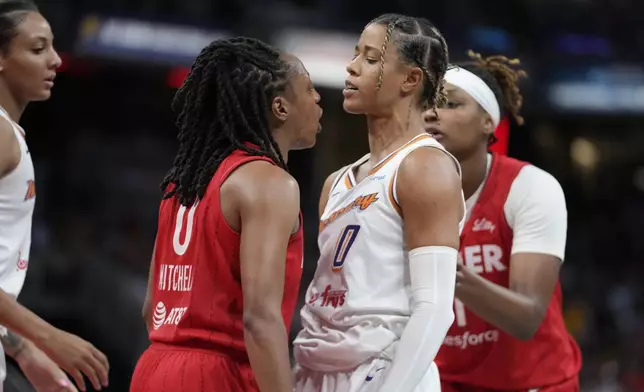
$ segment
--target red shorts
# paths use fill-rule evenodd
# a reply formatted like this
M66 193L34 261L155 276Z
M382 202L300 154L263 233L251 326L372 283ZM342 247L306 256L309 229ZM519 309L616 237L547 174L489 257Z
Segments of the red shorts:
M238 363L229 358L210 351L169 347L152 344L141 356L136 366L130 386L130 392L258 392L259 388L256 383L249 363Z
M576 376L559 384L543 387L531 389L515 390L496 390L476 387L454 382L441 381L441 392L580 392L578 376Z

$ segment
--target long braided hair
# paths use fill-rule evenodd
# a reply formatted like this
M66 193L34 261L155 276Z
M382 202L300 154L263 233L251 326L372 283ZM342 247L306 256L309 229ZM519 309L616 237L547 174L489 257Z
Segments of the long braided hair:
M176 196L182 205L190 206L202 198L212 177L222 161L236 149L242 150L251 155L268 157L279 166L286 169L286 163L271 133L269 115L272 99L285 90L288 84L290 66L280 58L280 53L261 41L251 38L240 37L231 39L216 40L203 49L195 61L187 78L175 95L172 104L173 111L178 114L177 120L179 147L173 166L168 172L161 185L164 199ZM244 144L252 143L256 148ZM169 184L175 185L169 190Z
M396 44L400 58L408 64L420 67L424 75L424 86L421 96L421 105L435 109L443 105L446 101L446 95L444 89L444 77L448 67L449 60L447 43L438 29L428 19L407 16L398 14L384 14L372 20L369 24L376 24L386 26L386 33L382 48L380 61L381 71L378 82L378 90L381 86L384 69L384 58L388 46L392 41Z

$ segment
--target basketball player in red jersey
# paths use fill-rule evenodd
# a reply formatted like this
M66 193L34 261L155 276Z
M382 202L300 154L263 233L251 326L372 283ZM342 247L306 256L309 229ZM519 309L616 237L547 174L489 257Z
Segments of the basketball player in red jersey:
M130 392L273 391L293 391L287 336L298 294L303 258L302 222L300 218L298 184L286 170L289 150L313 147L322 111L318 104L320 98L301 62L293 56L281 54L262 42L249 37L215 41L205 48L197 58L187 79L174 98L173 109L178 112L180 147L174 164L162 184L164 195L160 210L157 236L143 312L152 343L138 362L130 388Z
M61 61L53 46L53 36L50 26L33 3L25 0L0 0L0 326L0 339L2 346L0 353L0 392L6 373L4 353L15 359L28 379L37 391L76 391L61 368L74 377L80 389L85 391L84 372L98 391L108 383L108 362L106 357L89 343L75 336L55 328L19 304L16 299L22 288L29 262L32 218L35 201L35 180L33 166L24 131L18 124L28 102L45 100L50 97L53 81Z
M515 67L520 62L500 56L485 58L470 52L471 61L448 71L445 77L449 103L438 112L438 120L431 111L426 112L427 131L436 137L460 161L463 171L463 187L467 205L468 219L461 236L460 253L462 260L457 277L455 308L455 319L437 358L444 392L463 391L467 392L508 391L574 392L579 390L578 375L581 365L579 347L567 332L562 315L562 292L558 278L565 251L567 216L564 194L558 181L546 172L532 165L501 155L488 153L488 145L503 115L509 112L520 124L524 121L518 113L523 100L516 82L526 74Z

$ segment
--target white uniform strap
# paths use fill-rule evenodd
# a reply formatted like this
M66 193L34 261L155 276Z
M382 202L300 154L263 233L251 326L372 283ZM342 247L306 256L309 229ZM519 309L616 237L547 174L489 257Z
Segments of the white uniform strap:
M458 173L460 178L462 179L462 173L460 165L457 159L443 148L439 145L419 145L417 148L425 147L428 148L434 148L439 150L443 152L451 158L454 162ZM394 202L399 205L397 194L397 173L400 167L400 163L398 167L392 176L391 191L391 195ZM406 154L407 155L416 149L414 148L409 150ZM407 157L405 156L403 160ZM402 165L402 159L401 162Z
M12 127L18 139L19 144L21 144L21 138L23 142L25 139L25 131L16 122L12 120L6 111L1 107L0 108L0 117L4 118Z
M333 192L333 191L337 186L343 177L347 174L348 170L350 170L352 166L351 165L347 165L338 171L339 174L338 174L333 183L329 191L328 196L330 197Z

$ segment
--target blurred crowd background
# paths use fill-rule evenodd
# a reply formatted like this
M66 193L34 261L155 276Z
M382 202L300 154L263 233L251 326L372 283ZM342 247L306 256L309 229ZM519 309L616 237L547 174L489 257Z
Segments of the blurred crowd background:
M197 53L214 38L236 35L252 35L301 56L322 96L323 132L315 149L291 154L290 167L300 183L307 235L303 292L311 278L317 261L317 202L323 181L330 172L362 156L367 150L363 119L343 113L341 89L359 32L371 18L388 11L427 17L441 29L449 42L451 60L462 60L468 50L520 58L530 77L524 85L526 126L511 125L509 155L528 160L552 173L564 185L569 211L569 236L566 259L562 272L567 325L583 348L582 391L644 391L644 236L644 27L644 2L636 0L400 0L396 1L332 0L42 0L37 3L51 23L63 61L51 101L31 105L22 120L35 161L38 189L32 256L28 277L20 301L48 320L91 341L108 354L112 365L110 391L126 392L135 362L148 343L140 313L155 232L160 182L173 159L177 144L170 102ZM296 317L294 331L300 327Z

